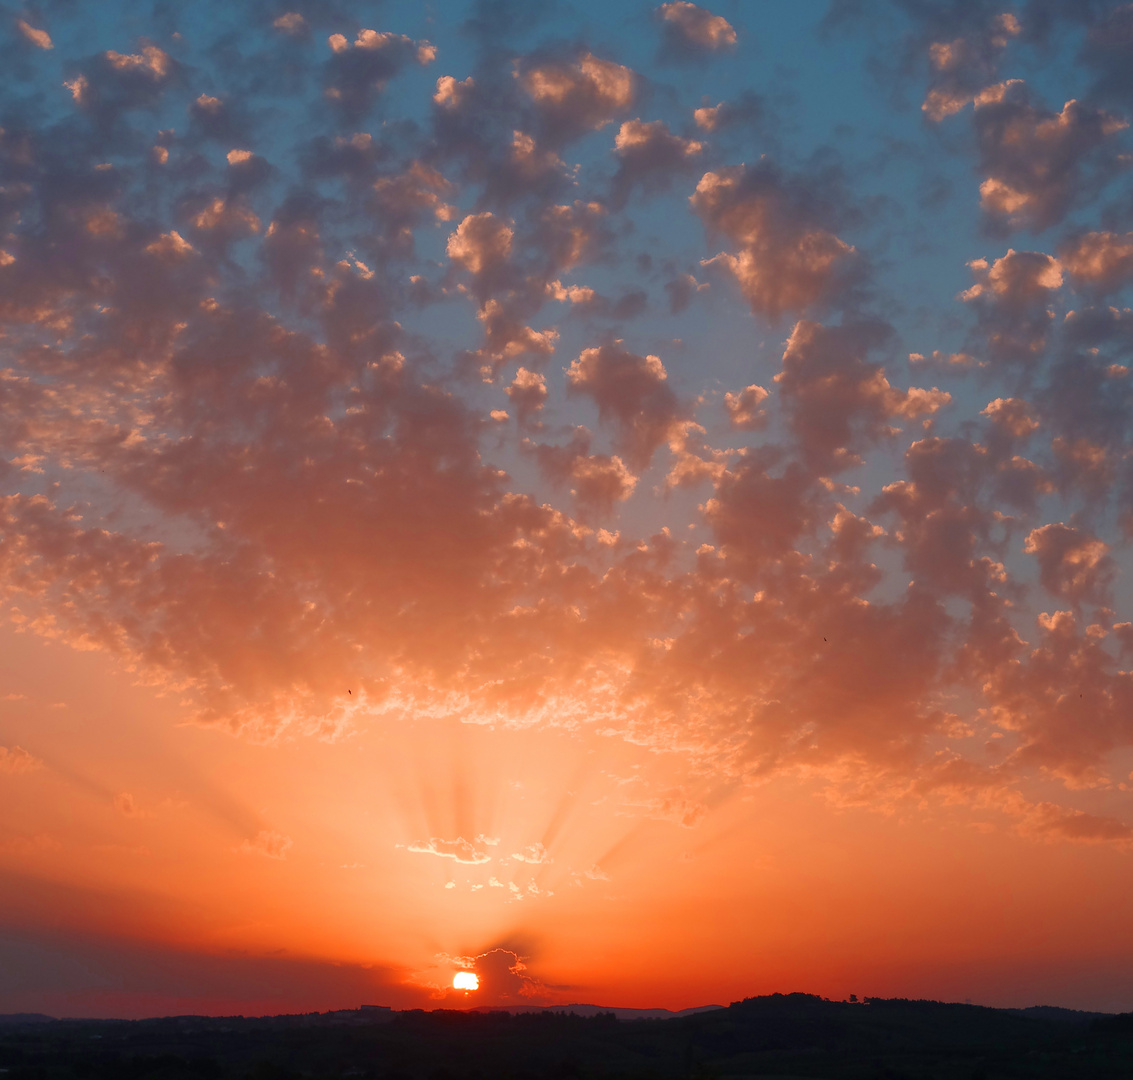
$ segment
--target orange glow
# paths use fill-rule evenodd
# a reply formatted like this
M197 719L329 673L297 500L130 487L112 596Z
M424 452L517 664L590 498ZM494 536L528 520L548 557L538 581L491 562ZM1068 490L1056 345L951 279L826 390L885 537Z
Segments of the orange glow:
M874 33L822 33L818 4L727 5L739 22L685 0L567 5L545 27L499 3L392 4L376 25L358 0L243 18L255 5L196 3L155 22L112 0L0 20L9 77L0 89L0 210L0 1014L278 1013L352 1007L699 1006L777 990L1133 1009L1133 499L1133 233L1118 204L1133 128L1102 108L1109 58L1068 44L1129 40L1133 8L1114 4L1113 26L1078 24L1042 36L1066 55L1033 83L1011 76L1037 32L1008 12L901 30L902 87L925 107L884 115Z

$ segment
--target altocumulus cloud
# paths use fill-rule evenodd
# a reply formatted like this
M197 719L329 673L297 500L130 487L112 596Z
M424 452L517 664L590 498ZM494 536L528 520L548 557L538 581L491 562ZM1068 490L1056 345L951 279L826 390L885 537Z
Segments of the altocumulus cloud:
M0 154L0 582L6 615L19 629L114 658L143 681L178 694L191 720L252 738L327 737L410 714L507 726L593 730L682 758L717 785L757 784L777 776L821 777L840 800L994 803L1028 835L1127 844L1127 825L1074 804L1078 792L1123 782L1114 764L1133 741L1126 551L1133 528L1130 209L1114 185L1129 160L1128 38L1106 33L1118 14L1054 10L1032 28L1025 12L912 13L906 26L920 152L939 155L941 131L968 155L947 213L956 250L909 242L909 259L945 259L913 289L892 272L892 242L926 195L815 143L769 78L727 99L655 84L612 45L535 37L476 6L465 53L445 27L381 26L345 10L277 12L223 41L224 65L209 62L219 30L185 15L179 30L110 20L93 46L67 35L50 7L9 23ZM678 1L636 16L664 56L712 66L742 61L749 36L709 9ZM1085 22L1085 92L1072 99L1049 78L1010 80L1012 58L1065 17ZM407 850L476 865L491 859L489 837L415 841ZM655 791L641 806L692 827L701 807ZM291 841L268 829L238 850L281 860ZM29 772L36 759L19 747L0 749L0 772ZM869 173L892 183L882 199L857 180ZM549 861L538 843L511 856L529 864ZM1036 793L1053 778L1066 805Z

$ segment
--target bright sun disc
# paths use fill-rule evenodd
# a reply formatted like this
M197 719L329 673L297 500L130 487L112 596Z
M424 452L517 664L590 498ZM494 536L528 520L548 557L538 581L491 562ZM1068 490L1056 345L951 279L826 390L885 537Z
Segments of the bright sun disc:
M478 976L474 973L469 971L460 971L455 974L453 978L453 985L454 989L468 991L477 990L479 986Z

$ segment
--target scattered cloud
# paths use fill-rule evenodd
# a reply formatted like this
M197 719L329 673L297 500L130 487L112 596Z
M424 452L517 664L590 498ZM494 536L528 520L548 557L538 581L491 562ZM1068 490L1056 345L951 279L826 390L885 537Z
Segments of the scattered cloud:
M451 841L433 837L426 841L413 842L407 845L407 850L414 853L430 854L454 860L459 863L474 865L486 863L492 861L493 856L477 847L476 842L488 846L496 846L478 835L475 843L464 840L461 836Z
M672 58L681 58L699 54L709 54L732 48L737 43L737 31L725 18L686 0L670 0L655 10L662 24L664 36L663 55Z
M0 772L11 775L31 772L42 767L44 763L19 746L6 747L0 746Z
M253 837L242 842L235 850L242 854L260 856L275 860L285 860L294 844L291 838L273 830L262 830Z

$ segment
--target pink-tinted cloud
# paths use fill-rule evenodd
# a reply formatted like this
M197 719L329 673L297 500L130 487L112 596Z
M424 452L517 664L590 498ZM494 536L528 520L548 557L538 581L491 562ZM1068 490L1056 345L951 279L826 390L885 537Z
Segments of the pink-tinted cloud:
M723 17L715 14L686 0L670 0L656 9L656 14L662 23L664 35L664 54L672 58L709 54L734 47L737 40L736 29Z
M665 190L676 176L691 169L704 148L702 143L673 135L662 121L646 123L638 119L622 123L615 140L615 151L620 165L613 181L614 203L622 206L636 187L646 192Z
M54 46L49 33L40 27L35 26L23 19L16 19L16 27L24 38L30 43L41 50L52 50Z
M590 436L584 429L579 429L565 445L526 443L526 448L533 453L544 476L555 485L568 489L581 513L586 517L609 514L617 503L627 500L633 493L638 480L618 455L590 454Z
M633 465L643 466L648 463L656 449L666 441L672 427L681 413L676 395L668 385L666 369L658 356L638 356L616 343L584 349L567 371L568 388L573 392L587 396L597 405L600 419L611 421L615 427L615 444Z
M783 370L775 376L788 420L806 462L819 473L834 471L860 462L859 452L883 436L897 433L890 421L933 414L950 402L950 394L936 388L901 391L891 386L880 365L867 363L866 353L884 342L888 328L877 324L863 324L857 327L828 327L804 321L794 327L783 355Z
M556 143L605 126L632 106L636 92L636 76L629 68L586 52L571 61L554 61L538 62L521 68L516 73L521 85L542 116L548 135Z
M449 258L463 266L476 278L481 278L497 270L506 262L511 252L514 233L511 227L488 212L467 216L449 238L446 249Z
M769 393L764 387L753 384L736 393L729 392L725 394L725 406L732 426L742 430L757 430L766 424L768 416L767 410L762 408L763 403L769 398Z
M0 747L0 773L15 774L30 772L42 767L42 762L18 745L10 747Z
M1011 41L1020 35L1022 27L1017 16L1010 12L993 15L961 36L946 40L931 41L927 49L931 74L929 87L921 109L930 120L938 122L958 112L971 102L978 101L994 78L1002 53Z
M125 111L152 106L177 76L179 69L172 57L158 45L142 40L136 53L122 53L115 50L107 50L85 64L65 83L76 106L102 126L111 126Z
M767 118L768 111L762 98L751 91L745 91L732 100L722 101L713 106L703 105L693 110L693 118L698 128L707 133L726 132L733 128L745 126L754 129L759 128Z
M689 203L702 220L710 238L722 237L733 250L721 252L704 264L722 268L732 276L754 312L776 318L787 312L800 312L831 299L839 288L839 276L853 260L854 248L822 226L801 185L792 182L771 165L739 166L703 174Z
M1001 94L983 93L977 103L974 119L980 151L980 168L984 178L980 185L981 207L993 225L1006 229L1030 228L1037 231L1058 223L1094 179L1108 180L1121 165L1113 137L1127 126L1125 121L1093 106L1070 99L1057 114L1036 105L1024 84L1003 85Z
M1017 398L996 398L987 405L981 413L990 419L1013 439L1025 439L1041 427L1028 403Z
M1104 757L1117 746L1125 745L1133 732L1129 720L1133 694L1133 677L1118 668L1107 647L1107 628L1094 623L1084 628L1068 610L1040 614L1030 650L1018 662L998 665L984 689L997 723L1006 731L1018 732L1023 742L1016 754L1020 764L1037 765L1075 787L1094 785L1104 780ZM1088 726L1081 723L1084 716L1091 717Z
M505 391L516 410L517 418L521 424L530 423L537 413L543 409L548 396L546 381L543 375L528 370L521 366L517 371L514 379Z
M1032 530L1026 539L1024 550L1035 557L1039 564L1041 584L1051 593L1075 604L1105 602L1114 570L1112 562L1108 557L1109 546L1096 537L1063 523L1054 523Z
M573 268L583 262L595 258L610 239L606 207L598 201L584 202L580 200L569 204L552 204L543 210L534 239L545 259L545 272L548 279Z
M1133 233L1117 234L1110 232L1091 232L1073 238L1059 249L1059 260L1076 285L1090 287L1106 292L1118 289L1133 279Z
M972 260L968 265L977 281L960 295L961 300L974 306L979 314L979 325L988 354L994 360L1033 362L1043 353L1055 316L1049 305L1053 295L1063 284L1063 273L1059 260L1040 252L1018 252L1010 248L1006 254L990 263L985 259Z
M390 80L411 64L428 65L435 57L435 48L427 41L415 41L404 35L364 28L350 41L343 33L330 34L327 42L332 54L325 67L325 97L349 116L360 116L371 106Z
M273 27L277 30L288 35L297 36L305 34L308 28L307 21L300 12L287 12L273 19Z

